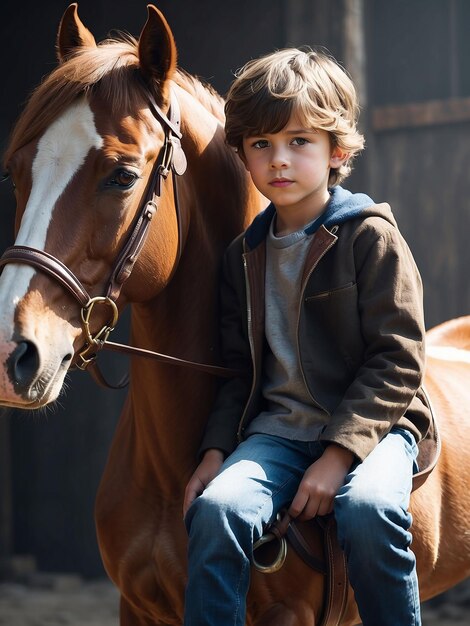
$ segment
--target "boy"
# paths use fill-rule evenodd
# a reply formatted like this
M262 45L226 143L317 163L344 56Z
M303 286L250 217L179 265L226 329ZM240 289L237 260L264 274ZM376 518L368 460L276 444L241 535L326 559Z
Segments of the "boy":
M375 205L365 194L352 194L337 185L348 175L352 159L364 146L356 127L358 109L354 87L344 71L329 56L307 49L286 49L248 63L239 73L228 93L226 108L226 141L237 150L259 191L272 203L226 251L222 289L222 341L226 365L250 372L252 377L232 379L222 386L209 420L201 448L201 461L186 489L184 509L189 536L189 579L186 593L185 626L244 624L252 547L283 506L294 519L306 520L335 511L339 539L347 558L349 575L364 626L408 626L420 624L419 597L414 555L409 548L411 517L407 511L413 472L416 468L417 444L429 427L430 414L421 390L424 356L424 330L421 281L412 256L399 232L388 204Z

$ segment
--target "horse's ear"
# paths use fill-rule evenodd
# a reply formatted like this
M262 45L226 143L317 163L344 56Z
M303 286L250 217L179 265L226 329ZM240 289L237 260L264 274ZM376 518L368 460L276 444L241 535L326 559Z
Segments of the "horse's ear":
M91 32L85 27L78 16L78 4L74 3L69 5L62 17L58 30L57 41L57 55L59 62L63 62L66 58L72 54L78 49L82 47L95 47L96 43L95 39Z
M177 61L177 50L172 32L166 20L160 11L154 5L147 5L148 13L148 19L142 30L139 40L139 53L140 67L144 78L150 87L158 85L162 98L166 100L167 94L167 83L172 77L176 69Z

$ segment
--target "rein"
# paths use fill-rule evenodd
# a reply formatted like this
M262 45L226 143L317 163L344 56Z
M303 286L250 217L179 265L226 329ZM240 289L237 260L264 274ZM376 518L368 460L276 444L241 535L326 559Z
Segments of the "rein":
M131 232L117 258L109 279L106 295L91 297L75 274L57 258L42 250L27 246L13 245L6 250L0 259L0 267L10 263L17 263L30 265L52 277L71 294L81 307L81 315L82 327L85 340L84 346L78 353L75 366L84 371L91 365L90 372L98 383L111 388L122 388L127 381L114 386L106 382L97 367L96 360L99 351L105 349L155 359L160 362L187 367L213 375L223 377L232 377L241 373L237 370L195 362L170 356L144 349L108 341L108 337L117 324L119 313L116 303L125 282L129 277L147 238L151 221L158 209L158 200L161 196L162 184L172 173L174 200L178 229L178 248L173 274L179 263L183 249L186 225L178 202L177 176L183 175L187 166L187 160L181 145L182 135L180 129L181 121L180 108L175 94L171 90L168 116L164 113L149 94L149 108L153 115L161 124L165 134L165 140L150 177L148 186ZM108 320L94 335L90 329L92 316L95 307L108 309Z

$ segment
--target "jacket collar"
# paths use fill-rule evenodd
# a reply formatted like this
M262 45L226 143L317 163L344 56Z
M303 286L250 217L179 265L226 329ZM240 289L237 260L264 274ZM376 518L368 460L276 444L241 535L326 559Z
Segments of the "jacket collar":
M328 228L341 223L358 216L364 211L364 209L373 205L373 200L364 194L353 194L347 190L339 186L335 186L330 191L330 199L324 211L305 231L309 235L313 234L323 225ZM269 228L276 211L272 202L265 210L256 217L245 233L245 240L248 247L251 250L258 246L267 236Z

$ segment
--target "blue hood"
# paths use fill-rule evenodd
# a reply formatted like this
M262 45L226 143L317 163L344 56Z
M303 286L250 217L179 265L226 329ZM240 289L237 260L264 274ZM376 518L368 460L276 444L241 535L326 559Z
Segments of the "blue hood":
M328 228L359 216L368 208L375 205L373 201L367 194L358 193L354 194L347 190L339 186L334 186L330 191L331 197L324 211L305 231L309 235L314 233L323 225ZM270 225L275 213L275 206L271 203L263 212L258 215L247 230L245 236L246 241L251 250L255 248L262 240L266 238ZM371 214L368 210L366 214Z

